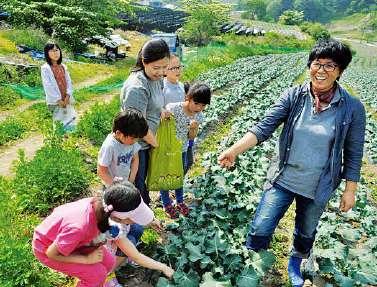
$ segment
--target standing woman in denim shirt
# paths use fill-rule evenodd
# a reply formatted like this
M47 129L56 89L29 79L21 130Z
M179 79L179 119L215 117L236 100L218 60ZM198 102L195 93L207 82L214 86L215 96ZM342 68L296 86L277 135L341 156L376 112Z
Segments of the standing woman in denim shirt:
M250 227L246 242L247 248L257 251L268 248L271 238L278 223L294 200L296 201L296 213L293 245L288 265L288 275L293 286L303 286L304 282L300 270L301 261L310 254L315 238L318 223L327 203L343 178L346 182L339 209L345 213L355 205L355 194L360 176L363 151L366 117L363 104L338 84L338 80L352 59L350 48L334 39L325 39L316 43L309 55L307 64L310 76L310 83L290 89L284 93L261 121L251 128L245 136L219 156L219 164L226 167L233 166L238 155L268 139L280 124L284 124L279 141L279 160L275 167L270 168L266 189L258 206Z
M149 148L158 146L155 135L160 122L160 117L164 103L163 86L163 77L169 64L170 55L169 48L165 41L161 39L153 39L146 42L139 52L136 64L128 78L124 84L120 95L121 109L133 108L139 110L146 119L149 127L147 135L139 141L141 148L139 152L139 165L135 181L135 185L139 190L145 203L149 206L150 200L149 191L147 190L145 182L147 174L149 159Z

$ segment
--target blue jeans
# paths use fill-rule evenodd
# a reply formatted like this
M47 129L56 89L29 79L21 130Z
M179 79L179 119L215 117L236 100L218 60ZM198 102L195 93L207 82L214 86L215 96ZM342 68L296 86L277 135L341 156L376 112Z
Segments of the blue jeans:
M170 198L169 195L169 191L167 190L160 190L160 196L164 207L171 204L172 203ZM184 199L183 187L180 188L176 189L175 188L176 202L179 203L183 203ZM184 174L187 172L187 154L188 153L184 152L182 154L182 159Z
M149 190L148 192L145 180L146 181L148 167L149 161L149 149L145 149L147 150L139 150L138 154L139 156L139 165L137 174L135 180L135 185L138 189L139 190L144 202L148 205L149 205L151 200L149 194Z
M187 167L186 165L185 175L187 172L191 167L193 163L193 159L194 149L193 151L194 145L194 140L189 140L189 144L187 150L186 161Z
M144 231L144 227L142 225L136 224L131 224L129 233L127 234L127 238L136 246L140 240L141 237ZM125 257L127 257L126 256L120 248L117 248L116 252L116 256Z
M264 192L253 219L250 225L250 229L246 241L246 248L258 251L262 249L267 249L275 229L279 221L283 216L293 201L296 200L296 209L294 237L291 255L297 257L304 258L308 257L312 248L315 239L317 224L326 206L316 204L313 200L294 193L274 183L274 186Z

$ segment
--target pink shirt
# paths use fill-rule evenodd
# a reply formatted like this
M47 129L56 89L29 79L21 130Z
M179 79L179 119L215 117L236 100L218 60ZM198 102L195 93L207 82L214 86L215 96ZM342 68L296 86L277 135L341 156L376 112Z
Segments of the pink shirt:
M93 241L100 233L97 227L97 222L93 205L92 204L93 198L85 198L80 200L57 207L41 224L36 227L33 239L33 247L35 251L44 254L49 246L54 242L56 243L58 249L61 254L67 256L75 251L79 251L85 247L94 246Z

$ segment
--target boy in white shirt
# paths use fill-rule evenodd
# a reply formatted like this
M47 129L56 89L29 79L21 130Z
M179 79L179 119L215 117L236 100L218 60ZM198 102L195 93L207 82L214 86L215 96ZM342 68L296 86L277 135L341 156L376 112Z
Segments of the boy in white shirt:
M113 131L106 138L101 147L98 157L97 173L106 187L112 184L114 180L121 179L127 180L132 183L134 182L138 168L138 153L140 146L137 142L138 138L143 138L147 133L148 129L148 125L141 112L134 109L127 109L127 110L119 113L115 118L113 122Z

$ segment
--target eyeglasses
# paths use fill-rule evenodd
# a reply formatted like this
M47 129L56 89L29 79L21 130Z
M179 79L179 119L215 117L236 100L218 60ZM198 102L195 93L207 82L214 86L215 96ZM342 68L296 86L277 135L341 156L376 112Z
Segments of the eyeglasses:
M182 65L179 66L175 66L167 69L167 70L172 71L178 71L182 69L183 68L185 67Z
M312 62L310 66L312 70L317 71L321 69L321 66L327 72L332 72L339 66L336 64L332 63L328 63L324 64L316 63Z

